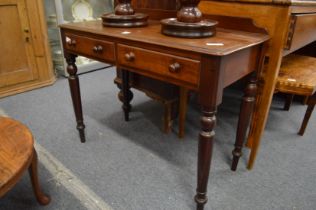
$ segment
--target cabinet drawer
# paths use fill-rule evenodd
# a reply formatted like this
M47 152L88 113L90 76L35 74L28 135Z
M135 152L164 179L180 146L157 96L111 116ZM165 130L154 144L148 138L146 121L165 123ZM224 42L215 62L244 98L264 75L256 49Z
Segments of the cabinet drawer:
M85 37L83 37L71 34L66 33L65 36L64 44L66 49L76 52L79 54L82 54L88 57L97 58L108 61L115 61L115 52L114 43L104 41L100 41L97 39Z
M287 54L292 52L316 40L316 13L312 13L310 14L292 14L291 17L291 21L288 32L287 42L285 48Z
M158 77L170 78L171 80L175 80L181 83L188 83L194 86L198 84L200 68L200 61L185 58L151 51L139 48L122 45L118 45L118 63L123 66L135 68L140 70L146 73L146 75L154 77Z

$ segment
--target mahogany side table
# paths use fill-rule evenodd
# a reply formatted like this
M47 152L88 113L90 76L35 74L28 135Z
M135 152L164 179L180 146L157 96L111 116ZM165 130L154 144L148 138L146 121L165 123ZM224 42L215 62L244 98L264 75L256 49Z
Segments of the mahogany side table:
M197 191L195 198L198 210L202 210L207 200L207 186L211 161L215 131L217 105L221 104L223 91L225 87L260 68L263 54L264 44L270 38L265 34L244 32L218 28L216 36L210 38L192 39L187 39L164 36L160 33L161 27L159 22L150 21L148 27L127 29L117 28L104 28L99 20L90 22L74 23L61 25L61 34L65 56L68 64L69 82L77 123L81 141L85 142L84 125L80 92L80 88L75 61L78 55L115 65L122 70L123 105L125 120L129 120L129 72L133 72L169 83L197 91L199 95L199 101L202 110L201 123L201 130L199 134L198 150Z

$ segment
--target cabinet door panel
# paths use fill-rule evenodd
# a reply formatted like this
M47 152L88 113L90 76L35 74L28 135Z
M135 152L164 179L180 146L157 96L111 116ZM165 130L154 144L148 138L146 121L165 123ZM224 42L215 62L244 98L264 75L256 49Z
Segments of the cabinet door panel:
M28 18L26 13L26 9L24 0L5 0L0 2L0 38L1 42L0 51L0 87L8 86L17 84L37 79L38 75L35 61L34 52L32 47L31 32L29 27Z

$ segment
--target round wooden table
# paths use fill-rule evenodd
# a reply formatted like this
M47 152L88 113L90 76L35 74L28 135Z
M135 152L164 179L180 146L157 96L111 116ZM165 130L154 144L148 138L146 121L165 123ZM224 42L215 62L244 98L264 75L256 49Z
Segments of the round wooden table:
M34 142L32 134L26 126L19 122L15 120L8 118L0 116L0 198L10 190L20 179L26 170L29 169L29 173L31 178L32 185L37 201L42 205L46 205L50 202L50 198L44 194L41 190L39 186L37 171L37 156L36 152L34 148Z

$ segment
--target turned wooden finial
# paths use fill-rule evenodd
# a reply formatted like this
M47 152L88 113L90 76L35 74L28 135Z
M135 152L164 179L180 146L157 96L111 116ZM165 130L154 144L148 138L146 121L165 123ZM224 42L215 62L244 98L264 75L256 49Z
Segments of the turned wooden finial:
M119 4L115 7L115 14L118 15L134 15L135 13L135 12L131 5L131 0L118 0Z
M202 15L201 11L197 8L198 3L199 5L200 0L180 0L181 6L181 7L177 14L177 19L179 22L194 23L200 22L202 19Z
M147 15L140 13L135 13L131 3L131 0L118 0L118 4L115 8L115 12L114 13L106 14L102 15L103 25L103 26L110 27L138 27L145 26L147 25L148 15Z
M214 36L216 32L216 28L217 22L209 20L202 20L202 15L201 11L197 7L200 1L201 0L180 0L180 8L177 14L177 18L173 18L165 19L161 21L162 27L162 33L169 36L172 36L188 38L198 38Z

